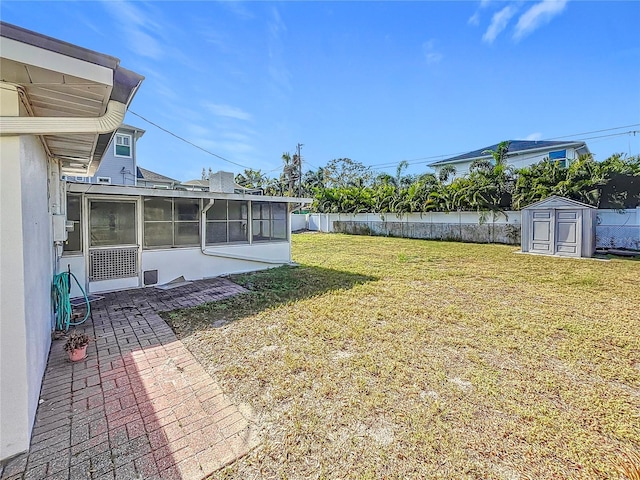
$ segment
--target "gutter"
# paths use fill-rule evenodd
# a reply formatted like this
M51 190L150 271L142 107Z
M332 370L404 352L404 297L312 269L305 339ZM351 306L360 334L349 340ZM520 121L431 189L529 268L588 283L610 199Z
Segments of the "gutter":
M114 100L109 100L104 116L98 117L0 117L0 135L18 135L22 134L43 135L74 134L98 134L111 133L119 127L124 119L127 108L125 104Z

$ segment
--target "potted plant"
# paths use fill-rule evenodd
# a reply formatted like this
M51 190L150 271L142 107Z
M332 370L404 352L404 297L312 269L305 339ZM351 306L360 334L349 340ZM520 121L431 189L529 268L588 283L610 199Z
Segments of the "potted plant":
M86 352L87 346L90 340L89 336L83 333L78 333L74 331L70 333L64 346L64 350L68 352L69 357L70 361L74 362L82 360L86 357Z

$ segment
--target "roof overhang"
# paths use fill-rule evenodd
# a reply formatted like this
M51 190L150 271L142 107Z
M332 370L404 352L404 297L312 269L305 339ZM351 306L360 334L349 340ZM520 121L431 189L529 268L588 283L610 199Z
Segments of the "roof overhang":
M277 202L299 204L309 204L313 203L313 198L295 197L283 197L277 196L255 195L247 193L227 193L202 191L159 189L141 187L114 185L107 185L80 183L67 183L67 191L73 193L81 193L94 195L108 195L125 197L140 196L170 197L179 198L196 198L211 199L246 200L265 202Z
M38 120L53 119L51 123L61 125L57 131L49 127L28 134L39 135L49 156L61 160L63 172L67 174L89 176L94 174L107 147L122 120L114 121L92 131L79 127L76 132L70 125L75 121L83 125L87 124L84 120L104 118L116 103L124 105L122 117L144 78L136 73L120 67L118 59L5 23L0 21L0 70L2 74L2 81L16 87L20 95L27 117L38 117ZM3 121L2 134L20 134L7 129ZM112 120L118 117L106 117Z

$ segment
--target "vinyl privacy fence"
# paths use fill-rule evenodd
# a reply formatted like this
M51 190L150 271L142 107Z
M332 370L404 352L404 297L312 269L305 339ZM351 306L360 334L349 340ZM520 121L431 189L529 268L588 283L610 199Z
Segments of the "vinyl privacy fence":
M501 214L469 212L431 212L420 214L406 214L399 218L396 214L373 214L369 213L355 214L293 214L291 220L292 231L303 230L368 235L390 236L409 238L447 240L480 243L497 243L520 245L521 211L507 211ZM597 210L596 243L598 248L620 248L640 250L640 207L635 209L621 210Z

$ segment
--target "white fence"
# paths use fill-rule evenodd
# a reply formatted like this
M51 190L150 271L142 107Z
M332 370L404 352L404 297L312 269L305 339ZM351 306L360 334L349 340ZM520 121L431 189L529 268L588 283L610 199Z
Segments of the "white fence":
M635 209L621 210L598 210L596 232L596 246L602 248L623 248L635 250L640 250L640 206Z
M520 236L521 216L519 211L508 211L503 214L480 214L476 212L454 212L450 213L434 212L419 214L406 214L401 217L391 214L293 214L291 222L293 231L306 229L312 231L349 233L354 234L393 236L399 237L463 241L483 243L500 243L520 245ZM614 210L598 210L596 230L596 243L598 247L640 250L640 206L639 208L620 211Z

